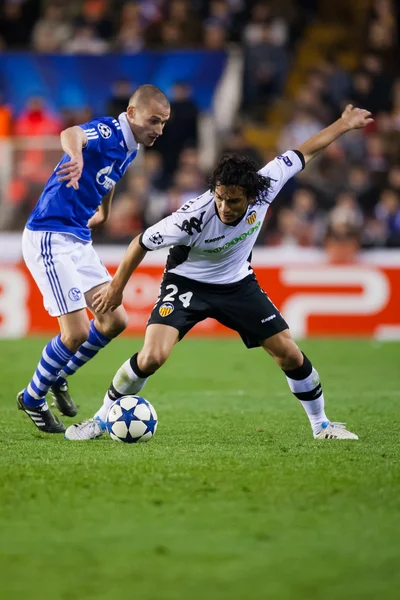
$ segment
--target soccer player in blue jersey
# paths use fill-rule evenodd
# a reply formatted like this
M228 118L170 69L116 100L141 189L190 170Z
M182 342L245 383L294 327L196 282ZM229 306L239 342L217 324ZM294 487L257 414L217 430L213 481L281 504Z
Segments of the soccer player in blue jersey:
M104 315L95 312L92 302L93 297L111 278L92 246L90 230L105 222L109 216L115 186L137 154L140 144L151 147L161 134L170 114L169 101L162 91L153 85L142 85L131 97L126 111L117 119L110 117L97 118L85 124L66 129L61 134L61 144L64 154L45 187L27 222L22 241L24 259L43 296L45 309L53 316L58 318L60 333L45 346L33 377L25 389L18 394L17 406L28 415L39 430L49 433L64 433L65 427L49 408L45 398L49 390L59 411L66 416L75 416L77 409L68 392L67 378L91 359L127 326L127 316L123 307ZM95 318L89 322L86 307Z

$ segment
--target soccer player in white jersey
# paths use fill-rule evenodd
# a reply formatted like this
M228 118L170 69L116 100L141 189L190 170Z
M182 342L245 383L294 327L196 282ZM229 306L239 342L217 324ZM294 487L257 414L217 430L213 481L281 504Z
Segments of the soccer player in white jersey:
M75 416L77 409L69 394L66 378L90 360L126 327L127 316L122 306L112 313L102 314L95 312L92 296L112 279L92 246L90 230L105 222L109 215L115 186L137 154L140 144L151 147L161 134L170 114L169 102L163 92L153 85L142 85L131 97L126 111L117 118L101 117L79 126L68 128L61 133L61 144L64 155L46 184L45 188L27 222L23 235L23 253L24 259L43 296L45 308L51 316L58 318L60 333L46 345L32 379L24 390L17 395L17 406L28 415L39 430L49 433L64 433L65 427L49 408L45 398L49 389L59 411L66 416ZM95 318L89 322L86 307Z
M117 310L121 303L123 291L131 275L149 250L171 246L159 296L148 322L143 348L123 364L116 374L104 399L103 405L93 418L68 428L64 436L70 440L83 440L95 438L103 434L108 410L116 399L127 394L138 394L145 383L166 361L174 345L198 322L210 316L230 328L237 331L248 348L261 347L274 359L285 375L290 389L302 404L309 419L314 437L318 439L359 439L356 435L347 430L343 423L331 422L325 414L323 393L318 372L292 339L287 323L257 282L250 263L251 252L270 204L287 181L304 168L306 164L338 137L350 130L364 127L373 120L369 112L348 105L339 119L301 145L298 150L288 151L274 159L258 172L254 164L246 158L225 157L220 160L211 178L211 189L201 196L188 202L176 212L149 228L131 243L112 281L94 296L94 305L99 314L108 314L108 309Z

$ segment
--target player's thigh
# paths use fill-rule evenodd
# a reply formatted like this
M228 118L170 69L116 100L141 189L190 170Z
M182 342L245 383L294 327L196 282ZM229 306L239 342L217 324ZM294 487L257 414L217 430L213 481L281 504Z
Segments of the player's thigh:
M215 318L224 325L238 332L245 344L248 348L259 347L263 341L283 331L288 330L288 325L277 308L261 288L255 279L251 279L238 286L238 288L221 301L217 295L214 304L217 308Z
M87 306L100 325L102 331L105 335L110 334L110 335L119 333L125 329L128 323L128 316L123 306L122 305L118 307L113 311L110 310L103 314L96 312L93 307L93 297L100 289L108 284L103 283L94 287L85 293L85 297Z
M159 353L166 359L171 352L174 346L179 340L179 331L174 327L162 324L152 324L147 327L143 347L141 351L141 355L148 354L154 354Z
M82 283L82 289L87 301L92 299L93 294L99 289L99 286L103 285L111 280L111 276L97 253L94 249L92 244L82 242L76 263L76 267Z
M163 280L161 284L159 296L148 321L148 326L153 325L166 325L175 328L179 333L179 339L182 339L186 333L198 323L202 321L211 315L210 307L205 298L205 294L194 284L188 279L173 275L168 275Z
M73 237L58 233L52 232L32 231L25 229L22 242L24 260L43 296L44 307L50 315L57 317L86 308L86 303L82 289L82 282L75 263L76 250L79 244Z

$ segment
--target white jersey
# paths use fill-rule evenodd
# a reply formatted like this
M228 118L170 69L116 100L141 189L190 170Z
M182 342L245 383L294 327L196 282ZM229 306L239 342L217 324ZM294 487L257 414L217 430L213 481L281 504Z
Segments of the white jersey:
M217 212L213 194L210 190L195 199L188 201L178 210L144 231L140 239L142 247L149 250L172 246L167 260L166 271L204 283L225 284L237 282L253 272L250 263L251 252L260 231L268 209L273 200L288 180L304 168L304 158L299 151L289 151L270 162L258 172L270 179L270 186L263 204L249 204L247 211L237 224L224 224L220 219Z

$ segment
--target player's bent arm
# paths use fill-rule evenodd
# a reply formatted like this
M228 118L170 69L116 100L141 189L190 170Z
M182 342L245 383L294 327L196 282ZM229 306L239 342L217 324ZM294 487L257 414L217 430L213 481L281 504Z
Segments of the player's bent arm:
M298 149L303 155L306 164L316 156L340 136L349 131L354 129L363 128L373 121L370 112L363 109L355 108L351 104L347 105L340 118L332 124L307 140Z
M139 234L130 244L114 276L109 285L103 288L93 296L93 307L96 312L103 314L109 309L113 310L122 303L123 291L132 274L144 258L147 252L140 243L141 236Z
M114 197L115 187L113 187L102 199L101 207L101 211L103 216L103 223L105 223L108 219L111 213L111 209L113 197Z
M60 137L62 147L65 153L72 157L78 154L82 153L82 148L87 145L87 138L86 134L83 129L77 126L73 126L66 129L61 132Z

